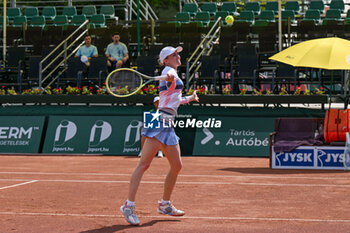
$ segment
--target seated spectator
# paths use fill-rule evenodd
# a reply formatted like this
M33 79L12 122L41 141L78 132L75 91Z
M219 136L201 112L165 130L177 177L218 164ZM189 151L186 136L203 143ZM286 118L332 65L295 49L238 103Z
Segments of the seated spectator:
M129 58L128 54L128 50L125 44L121 42L120 41L120 37L119 33L114 33L113 37L112 38L113 42L108 45L105 53L108 59L107 61L108 71L109 72L122 67L127 61Z
M91 37L92 36L88 35L84 37L85 45L81 46L77 52L76 51L75 57L80 57L81 60L85 65L83 72L83 77L87 77L87 76L89 69L90 64L89 61L91 58L92 57L98 57L98 53L97 48L93 45L91 43Z

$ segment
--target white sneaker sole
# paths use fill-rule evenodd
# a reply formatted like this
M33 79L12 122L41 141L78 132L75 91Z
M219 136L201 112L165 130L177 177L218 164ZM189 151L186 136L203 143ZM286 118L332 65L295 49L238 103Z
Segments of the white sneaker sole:
M173 214L165 213L158 208L157 211L159 213L164 215L177 216L181 216L185 215L185 213L181 214Z

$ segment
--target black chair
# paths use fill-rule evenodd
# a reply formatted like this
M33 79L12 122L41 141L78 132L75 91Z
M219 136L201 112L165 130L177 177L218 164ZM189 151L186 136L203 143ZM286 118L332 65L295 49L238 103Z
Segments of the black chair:
M138 71L149 76L154 76L158 73L156 71L157 69L157 63L158 65L157 58L155 57L146 56L140 55L142 56L138 56L136 60L137 68Z
M231 75L231 84L233 92L239 92L239 85L247 85L248 90L250 91L254 88L257 88L255 73L258 66L258 59L257 50L254 44L247 43L245 44L241 44L237 45L236 51L237 55L237 60L232 68Z
M35 55L41 55L42 51L43 43L43 39L42 37L43 33L43 29L40 27L28 27L26 31L25 32L25 38L24 36L25 44L28 45L33 45L33 50L32 54Z
M43 32L43 44L48 46L52 45L56 46L64 40L63 35L63 27L61 26L47 25Z
M237 37L237 41L243 42L247 42L249 39L250 29L251 27L249 22L235 22L232 27L233 31L235 31L236 32L238 36Z
M25 48L23 47L9 47L7 51L7 62L5 68L0 72L7 78L3 79L3 85L8 86L18 86L19 91L21 92L22 90L22 78L25 68L25 61L26 57ZM14 75L15 79L12 78Z
M98 57L92 57L90 60L90 65L88 74L87 81L91 83L91 81L97 80L98 86L101 87L102 85L102 79L103 81L106 77L107 73L107 57L105 56L102 56ZM84 79L83 82L85 81Z
M234 54L234 46L230 42L222 43L221 39L220 41L220 44L214 44L213 46L212 55L219 55L220 59L220 69L224 71L224 73L228 73L230 72L231 64Z
M13 45L15 46L19 44L21 43L19 42L23 42L23 36L22 27L7 27L7 33L6 31L7 39L7 43L8 41L9 45Z
M216 94L217 92L217 85L218 83L220 88L221 88L220 67L220 55L213 55L209 56L202 56L201 59L201 64L200 73L199 77L195 79L195 88L196 88L201 85L207 85L208 87L212 87L212 89Z
M67 66L68 66L63 78L58 77L60 78L57 81L57 86L59 86L61 81L61 80L67 85L72 85L76 84L77 87L81 87L82 75L85 65L80 61L80 58L70 57L67 62Z
M29 59L29 66L27 78L27 83L28 81L29 86L37 86L39 83L39 64L42 59L42 57L40 56L30 56Z

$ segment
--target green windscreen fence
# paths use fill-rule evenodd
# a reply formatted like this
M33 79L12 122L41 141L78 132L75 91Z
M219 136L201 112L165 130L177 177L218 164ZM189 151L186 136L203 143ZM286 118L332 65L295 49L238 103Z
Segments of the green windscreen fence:
M0 116L0 153L39 153L40 144L42 139L43 129L45 121L45 116Z
M118 155L134 155L139 153L140 149L140 143L142 123L142 117L118 116L50 116L46 133L45 141L43 149L43 153L72 154L95 154Z

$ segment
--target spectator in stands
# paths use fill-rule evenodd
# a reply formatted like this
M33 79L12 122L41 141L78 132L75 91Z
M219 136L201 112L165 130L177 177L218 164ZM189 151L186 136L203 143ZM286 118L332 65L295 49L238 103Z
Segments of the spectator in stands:
M98 57L98 53L97 48L93 45L91 43L91 37L92 36L88 35L84 37L85 45L81 46L75 55L75 57L80 57L81 60L85 65L83 72L83 77L87 77L87 76L89 69L90 64L89 60L93 57Z
M128 50L125 44L121 42L120 41L120 36L117 32L112 36L113 42L108 45L105 53L108 59L107 61L108 71L109 72L113 71L115 69L121 68L127 61L129 59Z

